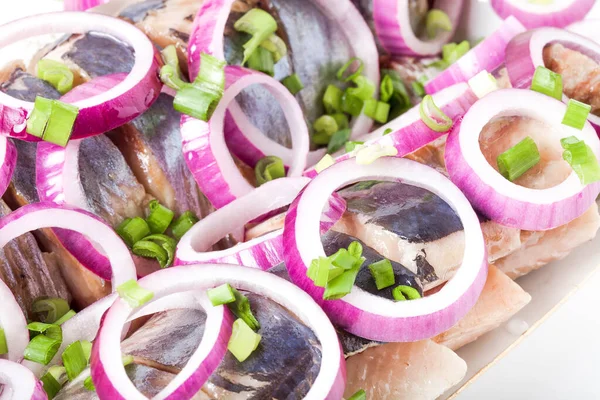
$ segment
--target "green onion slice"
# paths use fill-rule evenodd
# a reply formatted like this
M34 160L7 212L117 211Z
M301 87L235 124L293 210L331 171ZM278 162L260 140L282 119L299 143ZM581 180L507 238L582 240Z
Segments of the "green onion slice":
M361 75L356 77L351 81L357 86L355 87L351 87L346 90L346 92L364 101L372 99L375 92L375 85L367 78Z
M352 241L348 247L348 253L354 257L358 260L362 255L363 251L363 247L362 244L356 241Z
M24 352L24 358L30 361L39 363L45 365L49 363L59 350L61 344L61 340L51 338L43 334L39 334L32 339L27 346Z
M282 178L286 176L285 169L283 162L280 157L272 156L266 156L257 162L255 169L255 174L257 182L259 186L267 182L277 179Z
M331 139L334 133L338 131L338 125L336 120L333 116L327 115L323 115L316 120L313 125L314 132L312 139L315 144L327 145Z
M0 355L9 353L8 352L8 349L5 332L4 329L0 328Z
M335 85L327 85L327 87L323 97L323 103L327 114L331 114L338 113L342 111L342 103L343 91Z
M391 133L392 133L393 130L390 128L386 128L388 129L385 129L382 135L383 136L385 136Z
M394 84L392 78L388 75L384 75L384 76L381 81L380 86L380 100L384 102L389 102L392 97L394 94Z
M63 364L66 370L67 376L70 381L74 380L88 365L89 358L84 351L81 341L76 341L67 346L62 355Z
M37 137L42 138L52 111L52 100L37 96L34 102L34 107L29 116L27 120L27 126L26 131L30 134Z
M43 298L35 301L32 305L32 313L36 314L40 322L49 323L54 323L69 311L70 307L67 301L63 299L59 298Z
M438 34L439 32L444 31L448 32L452 31L453 27L452 23L448 15L443 11L439 9L432 9L427 13L426 20L426 29L427 35L430 39L434 39Z
M228 343L228 349L240 363L246 360L258 346L261 340L261 335L255 333L251 327L247 325L245 321L241 319L237 319L233 324L231 336Z
M195 214L190 211L186 211L176 220L172 223L171 228L172 235L178 240L182 238L193 225L199 221Z
M214 288L207 290L207 294L213 306L217 306L231 303L235 301L235 295L232 287L228 284L224 284Z
M62 330L60 326L55 324L50 324L38 322L33 322L27 325L28 330L30 331L32 335L36 335L43 334L49 338L58 340L62 342Z
M168 255L165 249L161 246L151 241L142 240L135 243L132 248L132 252L137 255L143 257L147 258L156 259L159 263L161 268L166 268L168 265Z
M277 24L275 20L270 14L263 10L258 8L255 8L250 10L234 23L234 29L238 31L250 34L253 37L243 45L244 49L244 57L242 65L246 63L251 55L266 40L277 30Z
M151 300L155 294L153 292L143 288L136 282L138 281L132 279L132 280L127 281L117 287L117 291L120 297L124 300L133 308L137 308Z
M590 147L582 140L580 140L573 136L561 139L561 145L565 150L563 153L563 159L569 163L574 171L578 176L582 184L586 185L600 180L600 166L596 157L596 156Z
M329 280L328 278L330 269L332 268L332 264L331 260L327 257L320 257L317 259L312 260L310 265L307 270L306 275L314 282L315 286L326 287Z
M413 81L411 85L413 91L416 95L420 97L424 97L426 94L424 87L422 83L417 81Z
M361 75L364 68L364 64L362 60L357 57L352 58L338 70L337 75L336 75L339 80L346 83L352 81L356 78ZM358 64L354 69L353 64Z
M58 393L62 388L62 386L51 373L45 373L40 379L41 383L42 381L43 388L47 395L49 400L52 400Z
M84 388L89 391L94 391L96 390L91 376L88 376L84 381Z
M72 132L75 121L79 112L79 108L73 105L61 102L53 99L51 111L42 139L47 142L53 143L63 147L65 147L69 140Z
M133 247L133 252L138 255L150 258L155 258L160 264L161 268L165 268L171 266L173 262L176 246L177 245L176 241L172 238L163 234L153 234L155 235L146 236L143 240L136 243ZM159 251L155 254L153 253L156 248L156 245L161 247L166 254L166 259L162 257L162 252ZM141 254L145 252L149 253L147 255Z
M413 300L421 298L421 296L417 290L412 287L404 285L399 285L392 290L392 294L395 300L398 301Z
M269 51L272 55L273 61L276 63L287 54L287 46L283 40L279 36L275 34L271 34L268 38L261 43L259 46Z
M381 102L374 99L368 99L365 103L363 111L365 115L374 120L380 123L385 123L387 122L390 110L390 105L387 103Z
M40 59L36 66L38 78L48 82L62 94L66 93L72 89L74 77L73 72L63 63L54 60L46 59Z
M348 141L350 137L351 133L351 129L342 129L333 134L328 144L327 151L328 154L332 154L336 152L342 148Z
M252 53L248 59L248 63L247 64L248 68L264 73L270 76L274 76L274 59L273 54L263 47L259 47Z
M337 124L338 130L341 130L349 128L349 122L348 118L345 114L341 113L336 113L331 115L331 117L335 120Z
M359 116L363 108L364 100L348 92L351 89L347 89L342 98L342 111L351 115L355 117Z
M443 54L442 58L447 64L451 64L455 62L459 59L470 50L470 43L466 40L459 43L460 44L454 43L449 43L443 46L442 53Z
M419 109L421 120L431 129L436 132L445 132L449 131L453 124L452 120L439 108L436 105L431 95L426 95L421 102Z
M75 311L71 309L60 318L53 323L57 325L62 325L62 324L76 315L76 313Z
M563 88L562 76L542 66L538 66L535 71L531 86L531 90L550 96L558 100L562 100Z
M497 163L499 171L504 177L512 182L519 178L521 176L540 161L540 155L536 143L532 138L528 136L511 148L499 155L497 159Z
M235 301L227 304L231 312L238 318L242 319L251 329L256 330L260 329L260 325L259 321L255 318L252 312L248 298L242 294L236 289L232 287L233 292L235 297Z
M384 259L369 265L369 269L375 281L377 289L380 290L391 286L395 284L395 277L393 268L391 263L388 259Z
M346 153L349 153L353 151L359 146L364 144L364 142L360 141L350 141L345 143L345 149Z
M151 233L156 234L161 234L165 232L171 223L174 217L174 212L162 205L156 200L152 200L149 204L149 214L146 220Z
M299 76L295 73L293 74L288 76L282 79L281 82L293 95L295 95L304 88L303 84Z
M582 130L586 122L588 117L591 110L591 106L573 99L569 99L567 110L563 119L562 124L572 127L579 130Z
M190 83L186 82L180 77L180 73L171 65L165 65L161 67L159 72L160 80L167 86L176 90L180 90L184 88L191 85Z
M361 389L355 393L350 397L346 400L365 400L367 399L366 392L362 389Z
M328 282L327 286L323 294L323 299L330 300L339 299L350 293L354 285L356 278L361 266L365 259L364 257L361 257L354 267L349 270L347 270L337 277Z
M150 229L147 222L143 219L139 217L129 218L123 221L116 229L116 231L119 235L129 247L133 247L134 244L150 234Z

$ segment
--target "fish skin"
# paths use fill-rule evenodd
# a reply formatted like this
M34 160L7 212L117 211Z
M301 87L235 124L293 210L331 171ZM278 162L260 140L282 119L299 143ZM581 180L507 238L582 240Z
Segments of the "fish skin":
M119 13L119 17L130 20L131 22L136 23L143 21L146 17L150 11L157 10L164 8L166 0L145 0L147 1L136 2L128 6L123 10Z

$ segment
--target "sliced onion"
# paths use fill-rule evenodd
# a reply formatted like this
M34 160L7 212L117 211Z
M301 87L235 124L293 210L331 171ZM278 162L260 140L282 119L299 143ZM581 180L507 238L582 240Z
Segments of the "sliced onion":
M65 11L83 11L106 3L110 0L64 0L64 7Z
M419 104L397 118L369 134L358 139L365 141L365 147L377 143L383 146L394 146L398 151L397 157L402 157L415 151L447 133L434 131L422 121L419 110ZM464 115L467 111L478 99L467 83L460 83L437 92L432 96L436 105L451 119L455 121ZM340 162L355 156L354 152L338 155L334 161ZM306 171L304 175L312 178L318 174L314 167ZM390 129L390 133L384 134Z
M343 395L345 383L345 363L335 330L322 310L312 301L308 295L289 282L272 274L236 265L205 265L183 266L155 272L139 281L140 286L153 291L157 299L171 294L192 291L200 291L227 283L239 289L254 292L271 299L293 312L299 319L313 330L321 345L322 355L320 371L305 399L340 399ZM129 379L121 362L120 338L122 326L133 311L124 301L117 300L105 316L98 337L93 346L91 362L92 376L98 395L103 398L135 400L146 399L135 387ZM188 386L182 385L171 391L173 386L181 384L186 367L165 390L171 395L159 398L186 399L192 398L209 376L211 371L198 371ZM215 332L214 324L208 324L200 347L206 342L215 340L216 344L211 354L207 354L211 348L205 349L206 365L216 368L221 358L215 356L216 349L226 348L230 332L225 331ZM212 308L208 305L207 312Z
M524 24L529 29L547 26L564 27L572 23L583 19L594 5L595 0L569 0L553 1L545 3L541 2L514 0L491 0L491 4L493 8L500 17L504 19L512 15Z
M543 50L545 46L553 42L558 42L573 50L578 51L591 58L598 63L600 63L600 44L577 34L565 30L554 28L541 28L517 35L508 45L506 51L506 67L512 86L516 88L530 88L535 70L538 66L544 66L543 54ZM596 131L600 133L600 117L590 113L588 119L593 125ZM567 96L563 95L563 101L568 102Z
M183 115L181 121L181 132L183 143L183 152L188 166L200 188L215 208L219 208L248 193L254 189L241 174L229 152L224 137L224 119L227 106L243 89L253 84L261 84L273 89L272 93L283 106L283 110L291 130L292 143L294 148L292 163L287 176L297 176L301 175L306 165L306 158L309 147L309 139L307 127L300 107L291 94L282 84L267 75L241 67L229 66L225 68L227 89L209 121L205 122Z
M15 146L4 136L0 135L0 197L3 195L11 181L12 175L16 164L17 158L17 151Z
M428 94L432 94L440 90L460 82L466 82L483 70L492 71L505 62L505 51L508 43L516 35L525 31L523 26L515 17L509 16L497 30L477 45L433 79L426 83L425 89Z
M458 25L464 1L460 0L434 0L432 8L444 11L449 17L452 23L452 31L440 33L434 40L422 40L416 36L411 25L410 18L409 0L373 0L373 16L376 30L379 41L386 51L393 55L430 56L440 53L444 44L450 41Z
M108 34L129 44L135 52L135 62L132 70L121 83L98 95L74 103L80 110L73 128L71 139L82 138L107 132L130 121L146 111L159 96L162 84L158 77L159 64L155 48L148 38L136 27L119 19L99 14L78 12L60 12L31 16L0 26L0 48L37 35L55 33L82 33L93 31ZM37 137L27 134L26 129L26 120L35 103L16 99L0 91L0 129L13 137L31 141L39 141Z
M0 359L0 397L3 400L47 400L47 395L43 388L42 383L36 379L35 375L30 370L16 362Z
M600 43L600 31L598 28L600 25L600 20L596 19L589 20L585 20L577 22L568 26L566 29L570 31L593 40L597 43Z
M228 263L267 270L283 261L282 229L280 229L225 250L217 251L206 251L215 243L227 234L236 229L243 228L245 224L260 216L290 204L309 181L309 178L285 178L267 183L211 214L199 222L184 235L178 244L175 261L175 265L182 265L200 263L215 263L219 264ZM321 224L321 231L325 232L330 229L341 216L345 210L345 201L339 196L332 196L324 213Z
M27 327L27 321L17 301L8 286L0 279L0 328L4 330L8 352L8 360L16 362L20 362L23 357L23 353L29 342L29 333ZM0 235L0 239L4 236Z
M480 134L485 125L495 117L524 116L542 121L554 127L547 133L560 132L560 137L555 137L557 141L564 137L575 136L591 147L596 157L600 157L600 141L591 125L587 122L582 131L561 124L566 111L566 105L550 97L530 90L504 89L489 94L474 105L450 134L446 145L445 156L446 166L451 179L459 186L475 207L484 215L502 225L527 230L548 230L565 224L582 215L595 200L600 190L600 182L583 186L574 171L567 179L558 185L547 189L532 189L520 186L507 180L488 163L481 151L479 141Z
M337 326L358 336L373 340L388 341L416 341L432 337L450 328L472 308L481 292L487 276L487 258L483 236L477 216L468 201L458 188L444 176L431 168L407 159L383 157L368 165L359 165L353 160L347 160L331 166L316 177L290 207L286 218L284 232L284 259L292 281L312 296L321 306ZM461 220L465 236L465 249L462 263L455 275L439 292L418 300L397 302L373 295L355 286L350 294L338 300L323 300L324 289L316 286L305 274L312 260L325 255L319 232L319 219L320 211L333 191L350 184L364 180L381 180L398 181L426 189L441 197L456 213Z

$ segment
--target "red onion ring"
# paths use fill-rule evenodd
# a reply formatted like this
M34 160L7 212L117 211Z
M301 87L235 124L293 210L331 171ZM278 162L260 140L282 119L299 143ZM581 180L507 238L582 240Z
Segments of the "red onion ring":
M383 146L394 146L398 151L397 157L402 157L415 151L447 133L437 132L428 127L421 119L419 111L419 104L397 118L369 134L358 139L365 141L365 147L377 143ZM464 115L467 111L478 99L467 83L459 83L437 92L433 96L436 105L450 118L455 121ZM336 163L355 157L353 153L346 153L335 158ZM314 167L306 171L303 175L313 178L318 174ZM390 129L390 133L384 134Z
M288 176L297 176L301 175L306 165L306 157L309 147L309 139L307 127L300 107L291 94L282 84L267 75L241 67L226 66L226 89L222 98L209 121L205 122L183 115L181 121L181 132L183 143L183 153L188 166L200 188L215 208L219 208L248 193L254 189L241 174L229 152L224 137L224 122L226 107L242 90L250 85L259 83L267 86L278 101L289 106L284 106L283 110L290 127L294 150L292 164L288 172Z
M428 56L440 53L444 44L450 41L458 25L464 1L460 0L435 0L432 8L443 10L449 16L452 23L452 31L440 33L434 40L422 40L415 35L410 22L409 0L373 0L373 15L377 34L379 41L386 51L393 55Z
M550 4L536 4L532 2L516 0L491 0L492 7L499 16L504 19L512 15L524 24L529 29L547 26L552 26L561 28L579 20L583 19L594 5L595 0L583 0L555 1Z
M232 264L267 270L283 261L282 229L280 229L225 250L204 252L211 246L227 234L239 228L243 229L245 224L253 220L257 217L279 209L290 204L309 181L309 178L285 178L269 182L209 215L192 227L179 241L175 258L175 265L185 265L201 263ZM345 201L339 196L332 196L324 213L321 224L321 231L325 232L330 229L341 216L345 210Z
M582 186L574 171L562 184L546 189L531 189L517 185L506 179L490 166L481 151L478 138L483 128L489 121L498 116L526 116L543 121L560 130L562 137L575 136L590 146L596 156L600 158L600 140L588 122L581 131L562 124L562 120L566 110L566 105L548 96L530 90L514 89L504 89L490 93L474 105L452 132L447 140L445 156L446 167L452 181L456 183L479 211L489 218L503 225L526 230L547 230L563 225L583 214L595 200L600 190L600 182Z
M108 0L64 0L64 11L84 11L91 8L104 4L108 2Z
M580 52L600 63L600 44L577 34L560 29L554 28L541 28L517 35L508 45L506 51L506 67L512 86L516 88L530 88L535 70L538 66L544 66L543 54L543 50L545 46L553 42L559 42L572 49ZM592 124L596 130L600 135L600 117L590 113L588 119ZM563 101L568 103L568 97L563 94Z
M284 259L292 281L310 294L325 311L336 325L354 334L368 339L384 341L416 341L432 337L450 328L472 308L481 292L487 276L487 257L483 236L477 216L462 192L444 176L431 168L410 160L385 156L368 165L359 165L353 160L347 160L327 168L312 181L290 207L286 218L284 232ZM426 189L438 195L452 207L462 221L465 235L465 249L462 264L453 278L436 294L415 301L397 302L375 296L356 287L346 296L338 300L322 300L324 289L316 286L306 275L307 268L313 259L325 255L318 230L318 214L332 192L339 188L363 180L382 180L399 181Z
M0 26L0 48L27 38L50 33L83 33L91 30L108 34L131 45L135 52L135 63L131 71L123 82L98 95L74 103L80 110L74 125L71 139L78 139L107 132L128 122L146 111L159 95L162 85L158 77L159 62L155 48L148 38L136 27L119 19L99 14L79 12L60 12L31 16ZM40 139L25 132L26 120L35 103L22 101L0 92L0 128L10 136L29 141L39 141Z
M11 181L12 175L13 174L17 159L17 151L15 146L9 141L4 136L0 135L0 197L3 195Z
M29 333L27 327L27 321L19 305L9 287L0 279L0 301L2 305L0 308L0 327L4 330L8 351L8 360L16 362L20 362L23 358L23 353L29 342Z
M312 301L308 295L289 282L272 274L236 265L205 265L183 266L156 272L140 280L139 285L153 291L156 298L182 292L203 290L223 284L228 283L237 288L258 293L286 307L308 326L313 329L322 346L322 359L320 372L305 399L337 399L342 398L345 384L345 363L335 330L322 310ZM118 299L105 315L99 334L93 346L91 362L92 378L99 396L114 399L146 399L135 387L126 374L120 359L120 337L122 326L133 310L123 301ZM193 396L210 374L202 374L202 377L194 377L193 385L179 388L163 398L176 399L187 399ZM219 345L226 348L230 333L221 331L218 335ZM217 366L221 358L207 355L214 358L206 362ZM208 335L205 331L203 342ZM212 326L207 324L207 330Z
M47 395L43 388L42 383L36 379L35 375L27 368L17 363L11 361L0 359L0 386L1 392L0 399L5 400L47 400Z
M511 39L518 34L526 30L518 20L510 15L495 32L490 35L442 72L437 76L425 84L425 89L428 94L432 94L440 90L460 82L466 82L483 70L492 71L505 62L505 51L508 44Z

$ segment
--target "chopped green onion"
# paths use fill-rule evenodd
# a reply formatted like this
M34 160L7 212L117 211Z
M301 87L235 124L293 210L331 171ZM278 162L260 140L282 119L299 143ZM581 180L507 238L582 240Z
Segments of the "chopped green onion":
M75 311L71 309L60 318L53 323L57 325L62 325L62 324L76 315L76 313Z
M469 42L465 40L458 44L454 43L449 43L443 46L442 52L443 56L442 57L445 62L450 65L455 62L459 59L470 50L470 46Z
M158 261L161 268L166 268L168 264L168 255L166 251L163 247L153 241L142 240L135 243L132 248L132 252L136 255L147 258L154 259Z
M149 204L149 214L146 220L151 233L156 234L161 234L165 232L171 223L174 217L174 212L160 204L157 200L152 200Z
M129 247L132 247L134 244L150 234L150 229L146 221L138 216L134 218L129 218L123 221L116 229L116 231Z
M596 156L590 147L582 140L580 140L573 136L561 139L561 145L565 150L563 153L563 159L569 163L580 179L581 183L585 185L600 180L600 166L596 157Z
M540 155L536 144L532 138L528 136L511 148L499 155L497 159L498 168L501 175L512 182L517 179L540 161Z
M422 83L417 81L413 81L411 85L412 87L413 92L418 96L421 97L425 96L426 93L424 87Z
M335 164L335 161L331 155L327 154L315 165L315 171L318 173L316 174L320 173L329 167Z
M323 115L316 120L313 125L315 132L313 135L312 139L315 144L327 145L331 139L334 133L338 131L338 125L335 118L329 115Z
M364 68L364 62L359 58L356 57L352 58L338 70L337 74L337 78L342 81L346 83L352 81L359 76L360 76ZM351 73L351 68L354 63L358 63L358 66Z
M89 363L91 358L92 344L90 341L84 340L80 340L83 351L83 353L86 359L87 363Z
M50 362L59 349L61 344L61 340L50 338L44 334L39 334L32 339L27 346L24 352L24 359L46 365Z
M363 111L365 115L371 118L380 123L386 123L388 119L390 109L390 105L387 103L381 102L374 99L367 99L365 103Z
M258 346L261 340L261 335L255 333L253 329L247 325L245 321L241 319L237 319L233 324L231 336L228 343L228 349L240 363L246 360Z
M191 85L190 83L186 82L180 78L179 73L172 65L165 65L161 67L159 72L160 80L167 86L176 90L180 90Z
M279 36L275 34L271 34L269 37L260 44L261 47L269 51L272 55L273 61L276 63L283 57L287 54L287 47L284 41Z
M38 322L32 322L27 325L28 330L34 335L44 334L46 336L51 339L62 341L62 330L60 326L55 324L50 324Z
M59 298L48 298L46 299L39 299L35 301L32 305L32 312L37 315L40 322L53 323L67 313L70 309L68 302L66 300Z
M585 125L591 109L591 106L573 99L569 99L567 110L563 119L562 124L572 127L581 131Z
M337 113L342 111L342 103L343 91L336 86L331 84L327 86L327 87L323 97L323 102L325 109L326 113L331 114Z
M349 127L349 123L348 118L345 114L341 113L336 113L331 115L331 117L333 117L337 124L338 130L341 130L346 129Z
M382 135L383 136L385 136L391 133L392 133L393 130L390 128L386 128L388 129L385 129Z
M365 400L367 399L366 392L362 389L361 389L355 393L350 397L346 400Z
M351 133L351 129L342 129L333 134L328 144L327 150L328 154L332 154L336 152L344 146L350 137Z
M562 76L542 66L538 66L535 71L531 86L531 90L550 96L558 100L562 100L563 88Z
M27 126L26 131L30 134L37 137L42 138L52 111L52 100L37 96L34 103L34 107L29 116L27 120Z
M453 28L452 23L449 16L443 11L439 9L432 9L427 13L426 20L426 27L427 35L430 39L434 39L438 34L438 32L443 31L450 32Z
M74 124L79 112L79 107L56 100L52 100L52 106L51 113L42 138L44 141L56 144L60 146L65 147L70 138Z
M346 153L349 153L353 151L358 147L356 146L364 145L364 142L360 141L347 141L345 145L345 149Z
M8 349L5 332L4 329L0 328L0 355L9 353L8 352Z
M356 241L352 241L348 247L348 250L349 254L358 259L363 256L362 255L363 251L363 247L361 243Z
M370 164L381 157L390 156L395 156L398 154L398 150L393 146L383 146L379 143L374 143L369 146L361 148L356 154L356 164L366 165Z
M193 225L200 220L190 211L186 211L176 220L172 223L171 228L172 235L178 240L182 238Z
M224 284L214 288L207 290L207 294L213 306L217 306L234 302L235 300L235 295L232 288L229 284Z
M259 321L255 318L252 312L248 298L242 294L236 289L232 287L233 292L235 297L235 302L228 303L228 307L233 314L238 318L241 318L251 329L256 330L260 329L260 325Z
M339 299L350 293L353 287L359 270L361 266L365 259L366 258L362 257L358 261L355 266L351 269L344 272L328 283L325 290L323 294L323 299L330 300Z
M169 65L176 68L178 70L180 69L179 62L179 60L177 52L175 45L167 45L161 52L161 57L165 65Z
M392 96L389 100L385 100L382 96L381 100L397 106L402 109L407 110L412 106L409 95L403 82L400 76L397 71L391 70L381 70L383 76L385 81L387 76L392 83L393 87L393 92Z
M295 95L304 88L303 84L298 74L295 73L286 77L281 80L282 84L294 95Z
M69 381L73 381L87 366L89 357L86 357L81 341L76 341L67 346L62 355L63 364L66 370L67 376Z
M264 73L270 76L274 76L274 59L273 54L263 47L259 47L252 53L248 59L248 68Z
M272 156L266 156L257 162L255 169L255 175L257 182L259 186L267 182L277 179L282 178L286 176L285 168L283 162L280 157Z
M445 132L449 131L453 124L452 120L440 109L436 105L431 95L426 95L421 102L419 109L421 120L431 129L436 132Z
M277 24L275 20L270 14L263 10L258 8L255 8L250 10L234 23L234 29L238 31L250 34L253 37L243 45L244 51L244 57L242 65L246 63L254 51L277 30Z
M172 238L163 234L153 234L155 235L146 236L143 240L138 242L133 246L133 250L135 254L145 257L156 258L162 269L171 266L173 262L176 246L177 245L176 241ZM160 258L154 257L154 255L145 255L140 253L146 251L143 249L147 248L151 251L156 248L147 244L138 245L142 242L146 242L155 243L156 245L160 245L162 249L166 252L166 259L162 258L162 253L158 252ZM137 249L138 253L135 253L137 244Z
M381 81L380 86L380 100L384 102L389 102L392 97L394 94L394 84L392 78L388 75L384 75L384 76Z
M37 77L48 82L62 94L64 94L71 90L73 85L74 76L71 70L64 64L54 60L42 59L37 62Z
M332 267L332 261L327 257L320 257L317 259L312 260L310 265L307 270L306 275L314 282L315 286L326 287L328 282L328 278L329 272Z
M94 391L96 390L91 376L88 376L84 381L84 388L89 391Z
M380 290L386 288L395 284L395 277L393 268L391 262L386 259L382 260L369 265L369 269L375 281L377 289Z
M120 297L130 305L130 307L135 308L139 307L149 301L154 297L154 293L140 286L139 285L136 280L131 279L131 280L125 282L117 287L117 291Z
M367 78L361 75L354 78L352 82L356 84L356 87L351 87L346 90L347 93L356 97L364 101L372 98L375 92L375 85Z
M398 301L413 300L421 298L421 296L417 290L412 287L404 285L399 285L392 290L392 294L395 300Z
M351 115L355 117L359 116L363 108L364 101L360 98L348 92L351 89L347 89L342 98L342 111Z
M52 400L58 393L62 388L62 386L51 373L46 373L39 379L42 383L44 391L47 393L48 400Z
M329 257L331 263L337 267L347 270L352 269L360 258L362 254L358 256L355 256L349 252L350 251L346 249L342 248L335 253Z

